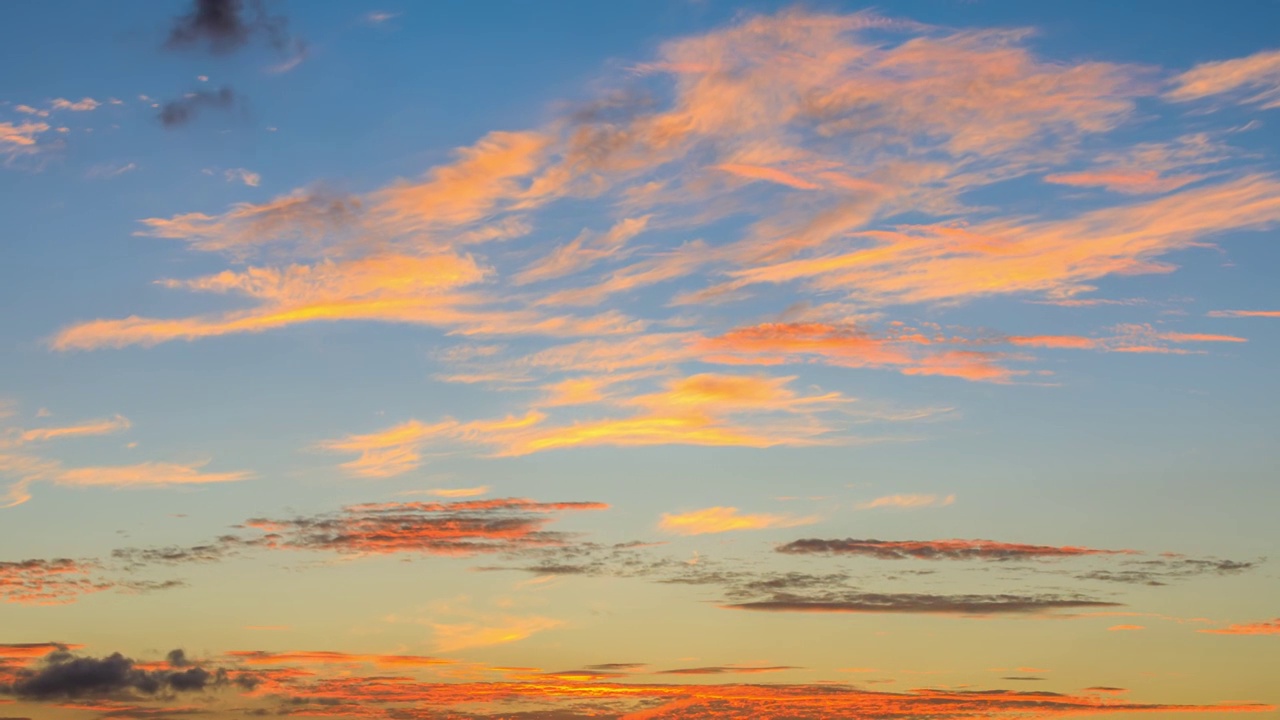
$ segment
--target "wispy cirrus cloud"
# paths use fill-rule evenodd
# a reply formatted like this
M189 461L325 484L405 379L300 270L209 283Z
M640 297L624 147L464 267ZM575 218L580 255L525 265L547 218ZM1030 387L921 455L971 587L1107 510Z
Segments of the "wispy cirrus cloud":
M454 652L472 648L492 646L518 642L538 633L564 626L564 621L541 616L524 616L505 615L478 622L446 623L433 623L431 626L435 636L435 646L439 652Z
M736 531L794 527L818 522L819 517L800 517L782 514L754 513L742 513L735 507L716 506L680 513L664 513L658 527L668 532L684 535L698 535Z
M358 458L342 465L352 474L386 478L420 467L423 449L452 443L484 449L500 456L518 456L555 449L601 445L627 447L671 444L758 447L815 445L839 442L838 414L853 400L838 393L800 394L788 387L795 378L705 373L668 380L662 390L603 403L621 416L578 422L557 421L537 407L520 416L463 422L451 419L430 423L411 420L371 434L355 435L320 443L322 449L360 454Z
M31 500L29 489L33 483L46 482L67 487L102 487L120 489L154 488L180 486L192 486L243 481L252 478L253 474L247 471L210 472L203 469L207 461L188 463L159 462L155 461L126 465L65 467L60 463L27 456L0 456L0 474L17 475L19 479L8 488L8 504L0 507L11 507Z
M1221 318L1225 317L1238 318L1258 317L1273 318L1280 317L1280 310L1219 310L1206 313L1210 317L1217 317Z
M208 460L185 463L153 461L130 464L68 467L60 461L36 453L31 446L42 446L50 442L115 434L129 430L132 423L122 415L69 424L27 428L12 425L2 426L6 419L0 416L0 476L15 478L0 500L0 508L19 505L31 499L30 489L33 484L44 482L67 487L150 488L156 487L235 482L249 479L254 475L247 471L212 472L204 470Z
M1220 635L1280 635L1280 617L1274 620L1249 623L1233 624L1223 628L1203 629L1197 631L1201 633Z
M289 664L326 666L330 665L347 666L369 665L382 668L404 668L431 667L449 664L453 661L428 656L348 653L332 651L291 651L273 652L257 650L235 650L226 652L226 656L246 665L266 665Z
M953 494L942 496L934 494L910 493L884 496L857 504L856 508L860 510L887 508L913 509L917 508L947 506L953 504L957 497Z
M1166 98L1175 102L1187 102L1227 94L1235 94L1239 102L1260 105L1264 110L1280 106L1280 50L1266 50L1245 57L1202 63L1174 78L1172 88L1165 93Z

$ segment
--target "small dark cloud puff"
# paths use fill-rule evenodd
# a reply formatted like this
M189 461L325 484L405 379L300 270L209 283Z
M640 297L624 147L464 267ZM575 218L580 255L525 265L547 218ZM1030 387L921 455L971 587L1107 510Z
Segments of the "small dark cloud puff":
M174 128L186 125L205 109L228 109L235 105L237 97L234 91L229 87L224 87L217 91L200 91L189 93L181 98L166 103L162 106L158 117L165 128Z
M260 35L275 49L284 50L291 45L286 18L279 16L269 16L261 0L251 0L247 9L244 0L194 0L190 12L175 18L165 45L166 50L204 48L215 54L227 54L247 45L251 39Z

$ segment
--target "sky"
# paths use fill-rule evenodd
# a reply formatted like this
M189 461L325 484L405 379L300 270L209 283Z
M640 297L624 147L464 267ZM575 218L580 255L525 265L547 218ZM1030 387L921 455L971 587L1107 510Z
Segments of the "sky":
M1280 548L1280 378L1280 3L1256 0L1234 3L921 0L887 3L682 0L434 3L214 0L119 3L18 1L4 4L0 53L0 720L351 718L373 720L980 719L1081 716L1280 718L1280 573L1270 557Z

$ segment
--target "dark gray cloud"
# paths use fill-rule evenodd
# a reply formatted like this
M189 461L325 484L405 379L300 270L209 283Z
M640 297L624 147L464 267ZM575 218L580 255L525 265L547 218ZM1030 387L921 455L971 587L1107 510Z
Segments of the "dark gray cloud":
M136 667L134 661L117 652L102 658L78 657L67 651L55 651L45 656L40 666L16 670L12 683L0 685L0 693L28 700L52 700L76 698L106 698L142 695L153 696L163 693L197 691L227 682L225 671L211 672L201 667L185 664L185 656L179 650L177 657L184 660L184 665L167 669L146 670Z
M1110 550L1076 546L1053 546L966 539L888 541L873 539L821 539L812 538L796 540L777 547L775 551L786 554L815 554L861 556L887 560L915 559L920 560L974 560L997 561L1048 559L1104 555L1138 554L1129 550Z
M1008 614L1032 615L1067 609L1117 607L1121 604L1077 596L988 594L942 595L915 593L869 593L853 591L818 593L810 595L779 593L764 599L727 604L723 606L732 609L778 612L873 613L939 614L969 616Z
M230 109L237 103L237 94L229 87L224 87L216 91L199 91L188 93L182 98L165 103L161 108L158 117L164 128L174 128L186 125L205 109Z
M240 554L246 549L258 547L263 544L261 540L247 539L232 535L224 535L211 542L190 546L170 546L151 548L130 547L112 550L112 559L124 563L126 568L131 570L153 565L178 565L192 563L207 563L218 562Z
M287 19L282 16L269 16L261 0L252 0L247 4L242 0L194 0L188 13L175 18L165 45L166 49L205 49L215 54L230 53L243 47L256 37L261 37L272 47L278 50L285 50L298 42L290 38Z
M1222 576L1238 574L1254 570L1262 564L1265 560L1239 561L1211 558L1189 558L1176 556L1157 559L1127 561L1115 570L1101 569L1075 575L1075 579L1153 586L1164 586L1174 581L1197 576L1212 575Z

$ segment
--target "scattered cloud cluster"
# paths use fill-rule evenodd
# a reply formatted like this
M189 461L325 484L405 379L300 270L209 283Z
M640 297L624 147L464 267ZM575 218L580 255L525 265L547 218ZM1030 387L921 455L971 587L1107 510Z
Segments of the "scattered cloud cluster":
M114 585L97 576L98 567L93 563L64 558L47 560L35 559L13 562L0 561L0 602L42 605L52 605L70 603L83 595L109 589Z
M513 498L490 500L472 500L447 503L389 503L352 506L335 515L278 520L257 518L246 521L246 526L265 533L262 542L269 547L365 554L382 554L408 552L441 555L467 555L479 553L511 552L523 548L561 544L569 537L563 533L543 530L556 513L608 509L604 503L584 502L545 503Z

